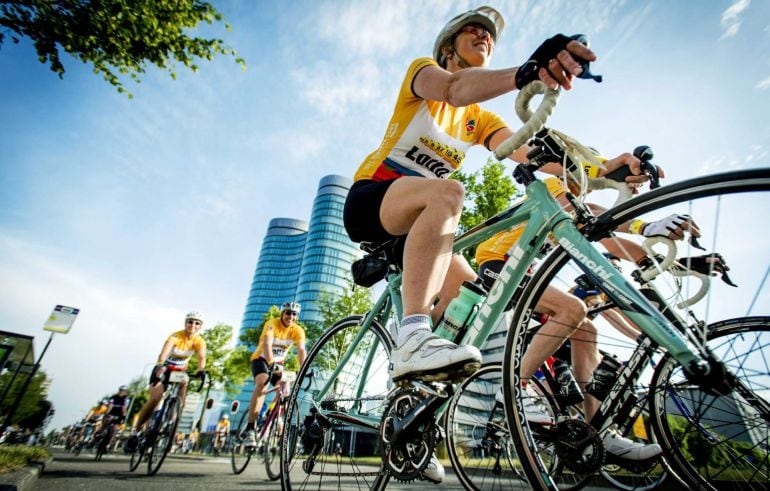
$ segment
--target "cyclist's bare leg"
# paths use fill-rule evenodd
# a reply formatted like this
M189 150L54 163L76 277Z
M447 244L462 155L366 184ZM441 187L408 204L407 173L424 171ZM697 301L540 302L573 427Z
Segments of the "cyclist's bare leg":
M409 176L397 179L386 192L380 208L380 219L385 231L396 236L408 234L404 251L403 294L404 316L416 314L430 315L432 303L439 292L451 262L454 236L459 220L464 198L464 190L462 184L456 181L440 179L430 179Z
M524 380L528 380L535 372L561 345L564 341L572 335L575 330L580 328L586 319L586 308L581 300L570 294L549 286L543 294L536 307L537 312L549 314L550 318L538 331L527 348L521 363L521 375Z
M436 325L438 321L442 316L450 301L458 295L460 287L464 281L473 281L477 278L477 274L470 266L463 256L459 255L453 255L443 285L439 294L439 302L435 305L431 314L433 324Z
M586 393L586 385L594 371L601 361L601 356L597 347L597 330L594 324L590 320L586 320L581 326L582 327L570 337L572 360L572 371L579 386L585 397L583 405L586 421L590 421L598 409L599 405L599 401Z
M186 396L186 389L189 382L189 378L179 383L179 386L178 399L181 406L183 409Z
M610 309L601 313L601 316L617 330L626 336L633 340L637 339L641 332L637 327L633 325L623 313L617 309Z
M157 383L150 388L148 401L144 405L140 411L137 420L136 429L142 429L145 424L149 419L154 410L156 409L164 393L164 387L162 383Z
M250 425L255 423L260 412L264 401L264 390L268 380L268 373L259 373L254 379L255 388L250 400L248 422Z

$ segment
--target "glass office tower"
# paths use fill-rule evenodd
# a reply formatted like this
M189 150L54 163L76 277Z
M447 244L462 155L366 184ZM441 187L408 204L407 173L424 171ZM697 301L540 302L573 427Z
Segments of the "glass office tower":
M318 312L316 303L323 291L342 295L351 277L350 266L360 255L358 246L350 241L344 228L342 214L346 196L352 183L350 179L334 175L324 177L321 181L313 205L299 278L296 299L302 306L302 320L306 322L318 322L322 320Z
M308 228L307 222L289 218L275 218L270 221L266 235L264 239L251 287L242 323L241 331L246 329L261 327L263 316L271 306L281 304L294 298L297 290Z

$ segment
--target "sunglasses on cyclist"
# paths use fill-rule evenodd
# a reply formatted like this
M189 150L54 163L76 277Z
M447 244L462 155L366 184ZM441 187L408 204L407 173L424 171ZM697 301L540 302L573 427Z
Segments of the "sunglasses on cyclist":
M299 316L298 315L298 313L294 311L284 311L283 313L290 316L295 317Z
M187 324L200 325L203 323L200 321L195 320L191 319L188 319L186 322Z
M458 32L458 34L461 33L466 32L474 34L477 37L482 37L485 35L489 35L490 40L491 44L494 44L494 39L492 35L487 28L479 24L469 24L462 27Z

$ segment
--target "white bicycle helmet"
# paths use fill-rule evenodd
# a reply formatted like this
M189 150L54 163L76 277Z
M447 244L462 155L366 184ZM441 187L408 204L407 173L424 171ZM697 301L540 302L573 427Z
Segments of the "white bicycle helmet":
M281 307L281 312L290 311L295 312L299 315L301 311L301 307L299 303L292 301L288 301L290 302L285 302Z
M501 14L494 8L487 6L482 6L458 15L450 20L440 32L434 44L433 55L434 59L443 67L445 67L444 58L442 52L442 48L450 43L461 28L469 24L477 23L485 27L490 33L496 44L505 24Z
M201 322L201 326L204 322L204 319L202 314L200 312L195 311L188 313L185 317L185 321L190 320L190 319L197 320Z

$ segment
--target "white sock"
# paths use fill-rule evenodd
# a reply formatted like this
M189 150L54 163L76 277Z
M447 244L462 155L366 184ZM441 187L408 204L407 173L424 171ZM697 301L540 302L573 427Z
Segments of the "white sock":
M401 346L407 337L417 330L422 329L430 330L430 317L423 314L413 314L415 315L406 316L402 319L398 333L397 346Z

